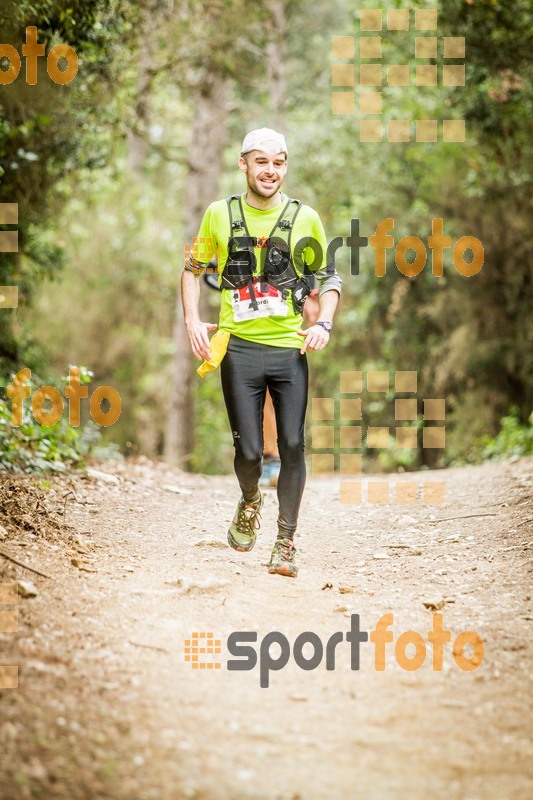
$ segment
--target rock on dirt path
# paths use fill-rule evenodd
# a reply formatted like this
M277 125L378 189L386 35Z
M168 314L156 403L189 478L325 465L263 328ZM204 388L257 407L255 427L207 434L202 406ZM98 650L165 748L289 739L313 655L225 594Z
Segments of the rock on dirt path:
M0 548L52 577L46 580L0 558L1 582L32 580L38 596L20 597L18 631L0 633L1 664L19 664L19 688L0 690L0 795L3 799L234 800L525 800L533 795L530 709L532 532L531 460L438 472L447 485L445 506L340 505L336 481L311 479L305 493L298 541L300 572L297 581L268 575L265 568L275 531L275 492L267 491L262 530L254 551L239 555L226 546L225 534L237 497L235 479L185 475L148 462L98 468L118 479L110 482L97 473L56 480L52 493L65 500L68 535L38 535L40 531L0 528ZM286 667L269 673L269 688L260 687L260 665L249 671L228 671L227 637L236 630L258 635L253 650L259 654L264 637L276 630L285 636L291 651ZM381 616L392 613L394 642L385 644L385 670L375 671L373 642L362 642L359 670L351 669L351 648L345 637L357 613L362 630L372 632ZM326 670L326 657L312 670L299 669L291 653L297 636L305 631L317 634L324 646L335 631L344 634L336 649L335 669ZM476 632L485 645L482 663L472 671L461 670L452 656L453 641L464 630ZM428 651L422 667L412 671L401 669L394 654L399 635L408 630L419 632ZM200 662L221 662L221 668L194 668L184 657L184 644L197 631L221 641L221 654L199 654ZM444 645L443 670L434 672L428 634L437 610L452 641ZM310 643L301 650L301 659L313 657ZM270 656L276 660L281 649L273 643Z

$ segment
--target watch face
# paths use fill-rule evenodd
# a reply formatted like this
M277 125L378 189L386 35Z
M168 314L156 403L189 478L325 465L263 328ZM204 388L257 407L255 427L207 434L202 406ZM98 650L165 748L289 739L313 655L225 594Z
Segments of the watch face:
M332 324L328 322L320 322L316 323L318 324L322 327L328 332L330 332L332 329Z

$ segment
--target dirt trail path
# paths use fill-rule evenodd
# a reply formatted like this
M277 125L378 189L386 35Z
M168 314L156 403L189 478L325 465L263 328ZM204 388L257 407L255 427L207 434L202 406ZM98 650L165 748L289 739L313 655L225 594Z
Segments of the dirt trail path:
M531 733L531 492L531 459L514 463L450 470L438 474L447 483L447 503L442 507L339 505L335 480L309 480L302 510L298 580L269 576L262 564L268 559L275 522L275 493L268 491L261 535L252 554L238 554L225 546L225 532L237 499L234 479L187 476L150 463L104 468L119 478L116 484L96 479L72 479L78 502L70 497L66 519L75 531L68 544L23 533L6 536L0 547L55 577L46 581L0 559L0 580L33 579L39 596L20 600L19 633L0 634L0 663L19 663L19 689L0 691L0 795L3 800L30 798L145 800L345 800L525 800L533 795ZM433 617L423 602L447 600L441 611L453 641L463 629L477 632L485 644L485 658L478 670L465 672L454 663L450 644L445 645L444 670L433 672L429 643L425 663L418 671L406 672L395 662L395 642L402 632L412 628L426 639ZM360 614L362 630L372 631L381 615L394 613L394 643L386 645L386 670L374 670L374 644L362 643L360 671L350 670L350 646L345 640L337 646L335 671L325 669L325 659L314 671L302 671L292 659L293 642L302 631L317 632L324 644L335 631L348 632L351 614ZM270 688L260 688L259 666L250 671L228 671L226 641L231 631L257 631L256 651L265 635L274 630L286 635L292 655L286 668L270 674ZM220 658L222 669L194 669L184 659L184 642L195 631L213 632L223 643Z

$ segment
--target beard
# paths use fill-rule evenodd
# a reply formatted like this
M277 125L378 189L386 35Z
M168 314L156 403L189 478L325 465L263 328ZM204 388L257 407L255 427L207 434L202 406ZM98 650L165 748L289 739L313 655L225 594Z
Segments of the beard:
M275 180L270 184L267 185L260 182L258 178L247 176L247 183L250 191L257 196L264 198L268 198L274 196L279 191L281 184L281 180Z

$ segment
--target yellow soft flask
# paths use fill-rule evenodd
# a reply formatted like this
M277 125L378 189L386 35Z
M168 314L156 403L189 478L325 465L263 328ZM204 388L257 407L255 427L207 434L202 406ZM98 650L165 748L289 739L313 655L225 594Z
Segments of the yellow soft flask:
M200 377L204 377L208 372L217 369L226 353L230 336L230 332L223 330L218 330L213 336L210 341L210 350L211 356L209 360L205 360L197 370L197 372Z

